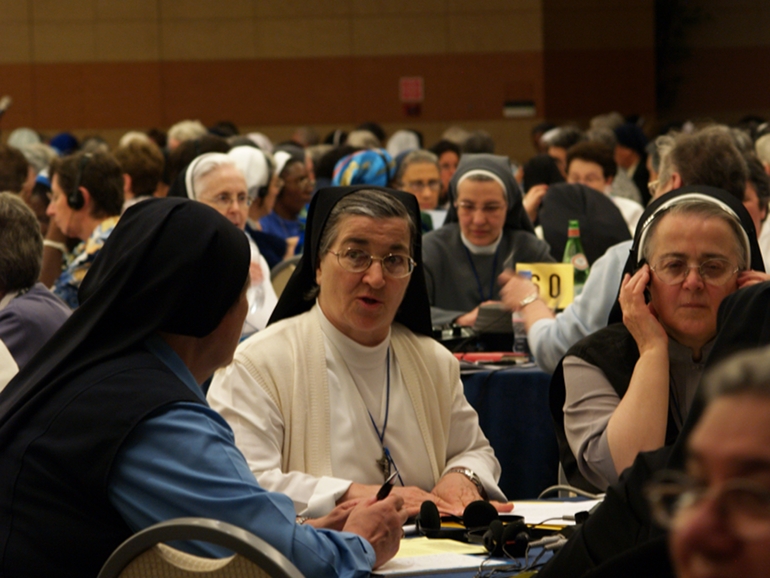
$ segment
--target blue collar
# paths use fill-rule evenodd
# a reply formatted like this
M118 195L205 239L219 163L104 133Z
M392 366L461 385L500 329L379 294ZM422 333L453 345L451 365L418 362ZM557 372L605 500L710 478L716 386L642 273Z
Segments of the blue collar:
M204 404L208 405L202 391L188 368L170 345L163 340L158 334L154 333L147 338L144 343L145 347L162 362L192 391L197 395Z

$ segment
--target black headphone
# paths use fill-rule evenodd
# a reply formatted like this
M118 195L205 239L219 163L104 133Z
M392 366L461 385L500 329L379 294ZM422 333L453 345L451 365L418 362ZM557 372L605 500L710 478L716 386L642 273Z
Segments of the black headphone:
M436 504L430 500L422 503L416 522L418 533L429 538L438 538L451 539L465 542L474 541L481 544L481 536L493 520L497 519L498 513L491 503L481 500L477 500L467 505L461 518L456 519L465 526L461 528L441 528L441 518ZM474 539L477 534L479 538Z
M257 197L261 200L267 196L272 179L275 168L273 161L270 154L262 152L264 157L268 168L268 180L267 184L259 188L257 193Z
M513 558L521 557L525 555L528 545L532 541L532 537L523 519L504 524L498 518L492 521L482 537L483 544L491 556L498 557L507 556Z
M92 155L89 153L85 153L81 158L78 167L78 171L76 176L74 188L67 197L67 204L74 210L78 210L82 209L85 203L85 199L80 189L84 169L90 160Z

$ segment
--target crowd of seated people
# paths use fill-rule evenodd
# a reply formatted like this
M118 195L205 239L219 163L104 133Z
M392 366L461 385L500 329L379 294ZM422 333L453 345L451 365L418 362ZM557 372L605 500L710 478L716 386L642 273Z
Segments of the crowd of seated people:
M272 527L264 536L296 562L309 543L321 549L317 567L304 561L308 573L355 572L386 562L398 546L394 529L429 499L445 514L461 515L466 504L483 498L504 512L512 508L498 486L501 467L463 393L457 360L431 336L437 327L474 326L484 306L521 314L535 363L552 377L550 401L563 475L568 483L594 492L625 486L622 476L644 452L662 451L689 436L703 374L720 334L717 311L734 293L769 280L770 227L764 227L770 196L770 134L715 124L652 136L648 128L614 113L594 117L586 131L573 124L535 126L532 159L511 159L497 152L489 133L452 127L430 149L420 133L406 128L388 136L376 122L330 133L323 142L311 127L302 127L276 145L262 133L239 134L233 123L179 122L167 131L128 132L111 152L103 139L60 134L46 142L30 128L13 131L0 153L0 390L0 439L11 445L0 489L0 546L21 545L0 572L21 568L35 544L23 527L48 506L37 490L69 500L73 488L92 491L97 479L59 463L21 495L8 489L33 474L52 444L63 443L71 460L85 454L74 419L96 419L92 396L173 374L175 383L152 395L138 394L114 413L126 421L114 433L100 421L111 461L96 465L104 500L86 513L90 523L102 524L108 545L171 514L202 515L210 508L206 476L215 476L230 519L259 533L243 516L269 505ZM595 259L582 293L561 312L551 311L533 281L514 272L517 263L559 262L543 230L555 194L596 195L617 214L624 238ZM182 439L210 445L198 474L186 474L197 455L171 451ZM297 267L280 296L273 289L270 270L290 259ZM395 474L393 497L378 505L373 497L390 474ZM33 443L26 438L23 421L56 433ZM171 461L167 470L155 472L143 452ZM93 568L109 551L88 553ZM179 490L159 499L168 484L180 481ZM54 560L40 559L36 571L49 570ZM295 519L316 528L293 532ZM361 521L367 514L381 521L380 528ZM185 491L196 497L182 506Z

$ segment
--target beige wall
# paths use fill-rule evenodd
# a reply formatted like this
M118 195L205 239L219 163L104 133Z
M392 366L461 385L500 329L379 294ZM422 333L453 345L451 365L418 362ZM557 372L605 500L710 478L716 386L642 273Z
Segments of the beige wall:
M608 109L646 113L654 111L652 0L474 0L162 0L0 0L0 93L14 96L14 104L2 121L3 131L22 125L48 132L65 129L114 135L131 128L166 127L182 118L198 118L208 124L227 118L244 128L258 127L288 136L295 125L350 126L374 119L393 129L410 126L423 131L429 144L450 124L486 129L499 141L499 151L521 158L530 155L529 128L541 118L585 120ZM419 117L408 117L398 97L398 79L403 76L423 76L426 96ZM503 104L514 99L535 102L535 118L504 119Z
M529 51L542 49L540 0L322 0L1 0L0 5L0 61L17 63L154 61L355 56Z
M413 126L429 135L439 135L447 125L461 123L470 128L488 128L502 145L501 152L529 154L518 141L528 133L532 120L503 120L503 103L508 100L533 100L543 109L541 0L294 0L0 0L0 93L14 96L14 104L3 120L3 130L28 125L43 131L75 130L80 134L99 132L111 138L126 129L167 126L182 118L200 118L205 124L228 118L243 127L269 127L264 130L289 133L294 125L309 124L324 126L350 125L373 119L392 127ZM425 81L425 98L420 117L408 117L398 97L398 79L403 76L422 76Z

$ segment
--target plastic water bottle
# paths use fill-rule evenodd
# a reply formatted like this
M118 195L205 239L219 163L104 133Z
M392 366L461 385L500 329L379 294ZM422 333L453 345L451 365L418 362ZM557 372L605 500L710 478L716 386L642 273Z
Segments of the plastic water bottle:
M530 356L530 352L527 337L526 327L523 315L520 311L515 311L512 315L513 332L514 336L513 343L513 351L516 353L524 354L528 357ZM531 271L523 271L518 274L530 280L533 277Z

